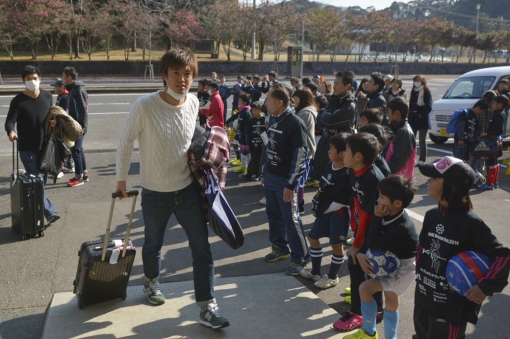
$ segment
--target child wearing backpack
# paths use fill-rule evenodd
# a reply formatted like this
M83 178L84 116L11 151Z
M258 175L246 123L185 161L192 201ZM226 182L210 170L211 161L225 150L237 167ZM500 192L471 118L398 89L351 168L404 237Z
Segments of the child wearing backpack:
M485 113L488 107L488 106L485 100L482 99L477 101L471 109L462 109L455 112L456 113L458 112L454 127L454 147L453 154L456 158L468 161L470 156L469 152L472 147L473 141L478 136L476 133L478 129L478 116ZM450 126L449 122L448 126Z

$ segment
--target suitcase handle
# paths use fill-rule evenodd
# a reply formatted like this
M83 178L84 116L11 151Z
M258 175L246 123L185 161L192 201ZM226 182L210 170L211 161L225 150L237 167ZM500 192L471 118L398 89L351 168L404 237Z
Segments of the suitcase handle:
M128 196L128 197L137 196L138 196L139 192L138 190L130 190L126 192ZM113 192L112 195L112 199L120 198L123 197L123 196L122 192Z
M106 253L110 236L110 231L113 214L115 203L116 197L123 197L122 192L116 192L112 194L112 198L110 211L109 216L103 247L102 257L101 261L105 261ZM132 204L129 221L123 246L122 257L125 257L126 252L130 234L132 225L132 221L137 198L138 194L138 190L131 190L127 192L130 197L134 197Z
M18 154L18 148L17 141L19 140L17 137L15 142L13 142L13 174L16 169L16 176L17 177L12 178L14 179L14 182L19 176L19 158L17 152ZM16 159L16 168L15 167L15 157Z

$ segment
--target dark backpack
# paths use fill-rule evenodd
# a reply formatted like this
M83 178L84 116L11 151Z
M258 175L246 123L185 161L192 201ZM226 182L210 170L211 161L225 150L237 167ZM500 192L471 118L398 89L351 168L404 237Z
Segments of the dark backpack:
M463 108L454 112L454 113L450 119L446 128L446 132L450 133L451 134L455 134L456 130L456 127L459 116L463 113L467 114L468 113L468 109Z

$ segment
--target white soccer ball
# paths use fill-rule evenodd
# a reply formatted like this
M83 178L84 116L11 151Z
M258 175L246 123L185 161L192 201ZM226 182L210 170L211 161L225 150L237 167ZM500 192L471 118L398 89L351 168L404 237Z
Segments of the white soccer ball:
M396 274L400 265L398 257L391 252L387 250L374 250L368 249L365 255L371 260L372 268L372 273L368 275L373 278L381 278L394 277Z

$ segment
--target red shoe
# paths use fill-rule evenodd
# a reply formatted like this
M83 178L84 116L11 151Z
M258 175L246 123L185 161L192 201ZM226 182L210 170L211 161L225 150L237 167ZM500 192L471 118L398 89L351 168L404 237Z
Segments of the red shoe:
M333 325L334 328L341 331L351 331L362 327L362 316L349 311L349 312L344 313L340 319L336 321Z
M83 180L81 179L75 178L71 178L69 182L67 184L68 187L73 187L83 185Z

